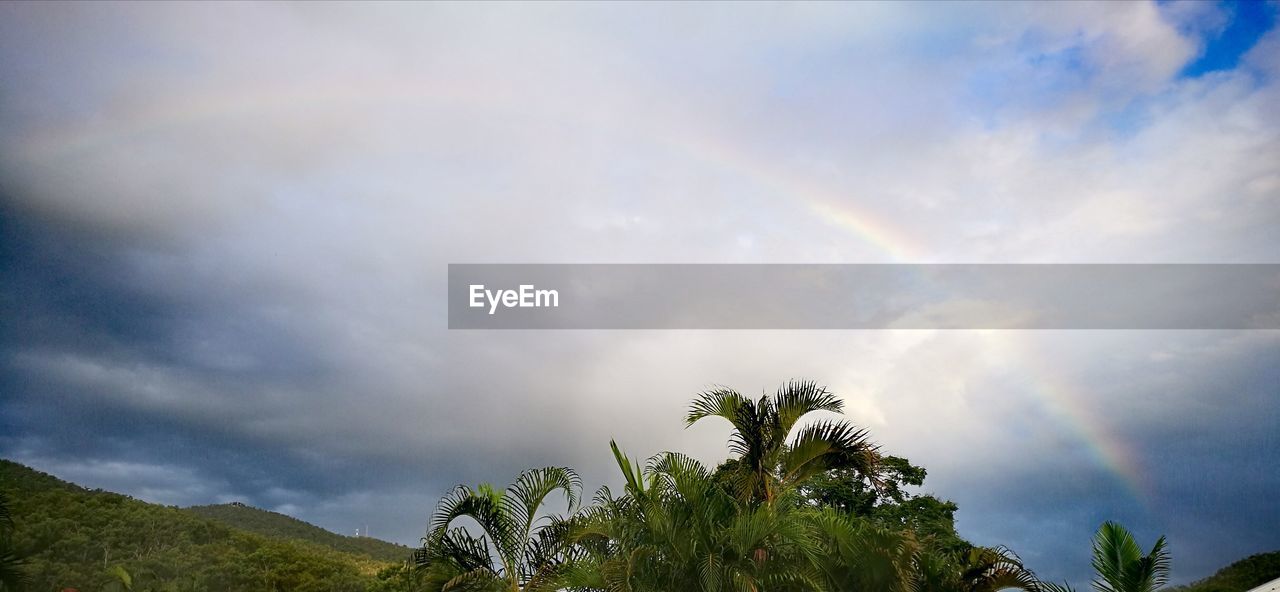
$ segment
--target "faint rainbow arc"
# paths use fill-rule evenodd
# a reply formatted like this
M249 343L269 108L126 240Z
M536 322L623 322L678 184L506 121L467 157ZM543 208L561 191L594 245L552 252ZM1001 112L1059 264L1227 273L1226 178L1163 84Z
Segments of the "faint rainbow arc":
M849 232L889 256L892 262L918 262L926 250L906 232L888 221L882 216L860 204L849 195L820 184L811 178L789 174L775 162L737 146L715 134L690 134L685 127L679 130L667 129L667 141L684 152L724 170L750 180L767 189L776 196L798 200L807 210L825 223Z
M1030 380L1031 389L1036 398L1059 423L1072 431L1087 449L1094 460L1117 480L1131 497L1145 508L1153 501L1153 494L1147 471L1142 465L1137 455L1126 442L1102 428L1106 422L1084 403L1086 395L1050 363L1048 358L1028 339L1018 331L1001 331L1002 335L1017 353L1021 366Z

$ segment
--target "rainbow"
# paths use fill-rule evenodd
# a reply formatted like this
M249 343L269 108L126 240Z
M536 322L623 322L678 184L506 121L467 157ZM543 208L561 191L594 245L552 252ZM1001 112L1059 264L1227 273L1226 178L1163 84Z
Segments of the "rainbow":
M1126 441L1104 429L1106 422L1088 404L1086 394L1050 362L1048 356L1040 355L1035 343L1018 330L992 331L997 338L1006 340L1008 352L1018 359L1031 394L1050 418L1056 418L1060 428L1073 435L1097 465L1105 469L1129 496L1145 508L1153 501L1152 488L1139 457ZM758 182L782 195L798 198L812 212L825 222L853 233L888 255L892 262L919 263L927 250L905 233L866 208L859 207L850 197L807 180L790 177L777 165L763 158L754 158L726 143L695 136L688 143L723 167Z
M1154 499L1148 471L1140 462L1139 456L1127 441L1102 428L1109 422L1085 402L1088 398L1081 388L1073 384L1037 346L1020 331L999 331L994 334L1007 343L1009 350L1015 352L1031 392L1049 417L1057 418L1060 425L1072 433L1098 465L1106 469L1133 499L1146 509Z
M823 185L811 178L790 173L775 161L745 150L712 134L694 134L683 132L670 136L681 151L738 177L749 180L778 198L800 201L808 211L824 223L851 233L876 250L887 255L891 263L921 262L927 251L912 236L869 208L859 204L855 196Z

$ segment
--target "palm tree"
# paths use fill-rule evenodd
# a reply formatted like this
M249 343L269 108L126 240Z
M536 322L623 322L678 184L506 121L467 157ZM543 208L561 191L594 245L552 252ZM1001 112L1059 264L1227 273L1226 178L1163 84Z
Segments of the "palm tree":
M577 511L581 480L571 468L547 467L525 471L505 491L498 491L486 483L474 489L462 484L442 499L434 515L424 547L416 557L420 567L425 570L428 589L444 591L458 590L529 591L558 589L557 579L571 552L566 543L570 521L558 516L540 516L543 504L551 494L560 490L568 501L570 516ZM454 521L464 517L474 519L482 533L477 539L466 528L454 526Z
M1023 565L1022 561L1012 550L1002 547L973 547L960 556L958 585L951 589L965 592L995 592L1000 590L1015 589L1036 592L1039 588L1039 583L1034 573Z
M802 502L806 492L797 486L815 474L837 468L850 469L877 483L880 456L862 432L841 421L820 422L790 435L800 418L813 411L841 411L840 402L814 383L792 382L755 402L725 388L700 395L687 417L688 425L711 415L728 418L735 430L729 444L738 457L720 468L727 475L713 474L698 461L670 451L653 457L643 467L610 444L624 481L624 495L617 497L602 487L593 505L574 519L571 540L578 552L563 571L562 586L571 590L623 592L762 590L777 591L993 592L1010 588L1039 592L1034 574L1008 549L965 546L961 552L949 552L907 530L888 528L850 513Z
M1154 592L1167 583L1170 566L1170 557L1166 547L1166 539L1162 535L1145 555L1131 532L1118 523L1107 521L1102 524L1094 536L1092 551L1092 566L1098 577L1091 583L1096 592ZM1071 586L1047 583L1042 586L1047 592L1072 592Z
M880 457L877 447L869 442L867 432L841 419L828 419L805 426L793 435L797 422L807 414L818 411L841 413L844 404L831 393L813 381L791 381L778 389L774 396L764 395L754 401L731 389L719 388L700 394L694 401L686 417L686 428L704 418L715 416L728 420L734 426L728 447L740 458L733 476L733 486L741 498L751 504L773 504L782 492L792 489L813 476L833 468L850 468L878 483L875 477Z
M1171 559L1166 549L1166 539L1162 535L1156 542L1149 553L1144 554L1131 533L1121 525L1108 521L1101 526L1094 539L1092 566L1103 581L1094 583L1094 588L1100 592L1151 592L1160 588L1167 582Z
M827 585L825 589L834 592L851 592L869 590L889 592L915 592L915 560L922 547L909 532L886 529L860 517L832 508L812 509L810 519L823 552L814 555L814 561L823 575Z
M763 590L780 591L821 589L821 577L809 559L819 551L797 504L748 505L725 489L701 463L684 455L669 452L652 457L643 469L610 443L625 480L625 494L617 498L605 487L596 495L596 504L575 529L574 542L588 554L571 572L567 588L624 592Z
M133 574L120 565L115 565L106 571L111 580L102 588L103 592L132 592L135 588L135 579Z
M1006 547L973 547L961 552L950 552L938 549L921 549L914 558L914 581L911 588L914 592L994 592L1002 590L1015 589L1031 592L1040 592L1043 588L1033 572L1024 566L1018 556Z

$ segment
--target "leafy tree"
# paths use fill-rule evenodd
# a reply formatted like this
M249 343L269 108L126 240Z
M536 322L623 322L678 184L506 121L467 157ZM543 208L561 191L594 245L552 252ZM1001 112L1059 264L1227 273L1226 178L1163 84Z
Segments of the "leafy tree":
M707 417L722 417L734 426L728 447L738 458L730 479L733 489L741 499L751 504L772 504L782 495L821 473L835 468L847 468L876 481L881 458L877 447L869 442L867 432L841 419L826 419L797 429L797 424L802 417L816 411L841 412L844 404L825 388L811 381L791 381L779 388L774 395L763 395L757 400L748 399L732 389L720 388L700 394L694 401L686 417L686 425L690 426Z
M802 485L804 496L815 504L862 516L871 516L876 508L888 504L901 504L912 496L904 489L909 486L921 487L927 474L926 469L911 464L907 459L895 456L883 456L880 460L875 482L869 477L847 468L836 468L815 475L807 482Z
M905 488L922 486L927 473L926 469L911 464L907 459L895 456L883 456L876 481L849 468L833 469L816 475L801 486L802 496L805 502L820 507L826 507L864 518L883 527L914 532L922 544L937 549L952 552L965 552L972 546L957 535L954 524L957 507L953 502L940 500L932 495L913 495Z
M1108 521L1102 524L1094 537L1092 551L1092 566L1097 576L1091 586L1098 592L1152 592L1164 586L1167 581L1170 561L1164 536L1160 537L1149 552L1144 553L1129 530L1117 523ZM1043 587L1050 592L1072 592L1070 586L1047 583Z
M365 592L413 592L423 589L425 572L419 569L411 560L387 567L377 573L375 581L366 588Z
M462 484L442 499L434 515L419 563L426 572L426 588L432 590L504 590L513 591L555 590L568 551L566 542L569 523L561 517L550 516L547 524L538 524L543 504L548 496L559 491L566 497L571 515L579 503L580 479L573 470L561 467L547 467L523 472L505 491L498 491L486 483L474 489ZM463 517L474 519L483 534L477 538L464 528L454 526L454 522Z
M969 547L959 553L923 546L911 531L888 528L861 517L824 508L813 516L823 549L815 558L826 578L826 589L835 592L871 590L895 592L992 592L1009 588L1038 592L1039 581L1012 551L1004 548Z

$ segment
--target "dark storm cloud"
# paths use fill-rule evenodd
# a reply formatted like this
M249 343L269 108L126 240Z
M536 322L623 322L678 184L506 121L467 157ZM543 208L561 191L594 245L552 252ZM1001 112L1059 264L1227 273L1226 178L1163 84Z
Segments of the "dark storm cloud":
M39 438L43 453L70 456L87 452L106 458L176 462L188 459L232 482L243 482L250 476L236 471L256 472L250 483L268 476L288 482L307 479L267 468L272 464L240 463L240 459L264 456L264 451L230 438L236 429L221 417L176 414L161 401L98 390L112 381L79 382L85 372L104 371L107 365L125 369L151 369L151 374L195 391L153 394L174 399L207 396L222 399L214 402L189 401L198 408L210 403L231 410L238 399L255 396L280 383L304 390L326 381L325 362L314 352L288 337L288 330L247 316L245 308L217 297L217 286L191 287L206 292L213 300L177 298L156 284L139 262L165 245L141 243L68 224L24 210L6 199L2 219L4 241L0 264L5 321L1 344L5 356L3 400L8 448L21 450L24 438ZM235 360L200 347L212 340L234 344ZM180 276L163 278L169 282L191 281Z

